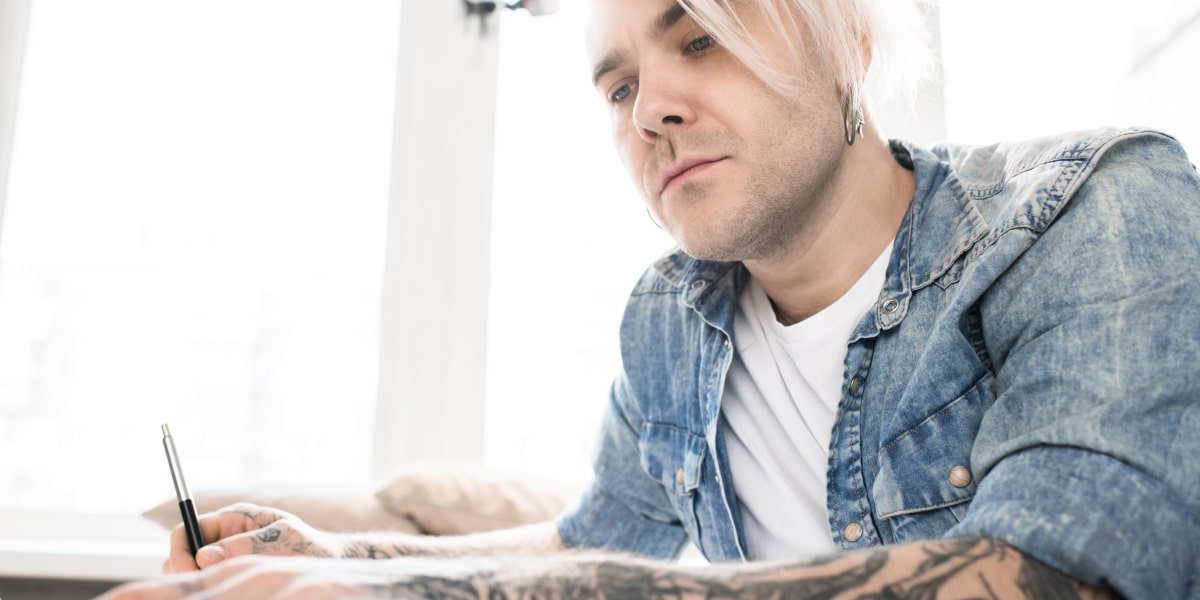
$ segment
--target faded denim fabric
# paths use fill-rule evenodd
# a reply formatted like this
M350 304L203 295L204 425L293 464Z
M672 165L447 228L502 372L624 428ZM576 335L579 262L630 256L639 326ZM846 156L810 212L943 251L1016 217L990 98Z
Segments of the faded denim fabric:
M897 234L882 296L849 340L842 399L832 438L828 478L829 532L836 545L846 550L946 536L996 537L1088 583L1107 582L1129 598L1200 598L1200 291L1200 180L1181 148L1166 135L1138 130L1105 130L989 147L942 146L926 149L894 140L896 159L916 173L917 192ZM577 506L559 518L559 533L569 546L601 547L662 557L676 556L689 537L713 562L744 559L740 520L718 417L725 376L731 360L734 311L748 274L740 264L701 262L675 252L650 268L631 294L621 331L623 372L615 381L597 452L594 481ZM843 534L853 523L861 536Z

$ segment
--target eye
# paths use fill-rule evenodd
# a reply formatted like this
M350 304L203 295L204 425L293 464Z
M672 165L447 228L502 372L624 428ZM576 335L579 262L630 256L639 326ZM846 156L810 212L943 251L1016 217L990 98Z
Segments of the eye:
M628 83L620 86L610 93L609 97L609 101L613 103L620 103L625 101L632 95L635 84L633 83Z
M691 41L685 48L686 51L690 53L698 53L709 49L716 43L711 35L704 35Z

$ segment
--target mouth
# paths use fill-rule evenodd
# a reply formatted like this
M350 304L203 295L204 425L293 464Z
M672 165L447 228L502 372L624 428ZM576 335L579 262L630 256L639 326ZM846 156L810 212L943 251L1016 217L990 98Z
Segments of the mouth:
M726 157L691 159L680 162L664 173L660 180L659 195L665 193L670 187L681 184L707 170L711 167L723 161Z

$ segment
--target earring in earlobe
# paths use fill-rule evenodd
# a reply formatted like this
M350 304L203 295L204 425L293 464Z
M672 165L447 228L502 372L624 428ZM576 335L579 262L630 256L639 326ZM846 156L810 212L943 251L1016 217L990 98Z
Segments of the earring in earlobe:
M852 145L858 137L862 136L862 128L864 124L864 118L863 114L857 86L853 85L848 85L847 90L844 111L844 128L848 145Z
M660 222L656 219L649 206L646 206L645 210L648 217L652 222L655 226L661 230L664 230Z

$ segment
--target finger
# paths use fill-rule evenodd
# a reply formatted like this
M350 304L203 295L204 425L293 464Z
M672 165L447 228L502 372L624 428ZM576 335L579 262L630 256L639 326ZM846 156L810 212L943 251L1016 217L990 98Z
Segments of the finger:
M229 558L254 554L274 556L289 556L302 553L307 546L307 541L295 535L295 531L288 521L282 520L263 528L231 536L204 547L197 555L196 562L203 569Z
M194 571L199 569L191 553L182 523L173 528L170 535L170 547L169 554L163 569L164 574L170 574Z
M291 517L289 513L246 503L239 503L199 517L200 530L207 544L262 527L282 518ZM180 573L194 571L202 566L192 553L183 525L179 524L171 531L169 555L163 573ZM210 564L217 557L210 554Z
M202 569L211 561L218 562L226 558L252 554L272 556L305 556L323 558L330 558L336 556L338 550L330 535L317 531L293 516L289 515L259 529L228 537L215 544L211 552L206 550L202 555L198 555L198 562Z
M225 549L224 545L230 542L227 540L205 546L198 551L195 558L195 562L200 569L205 569L230 558L230 553ZM236 539L236 537L228 539Z

